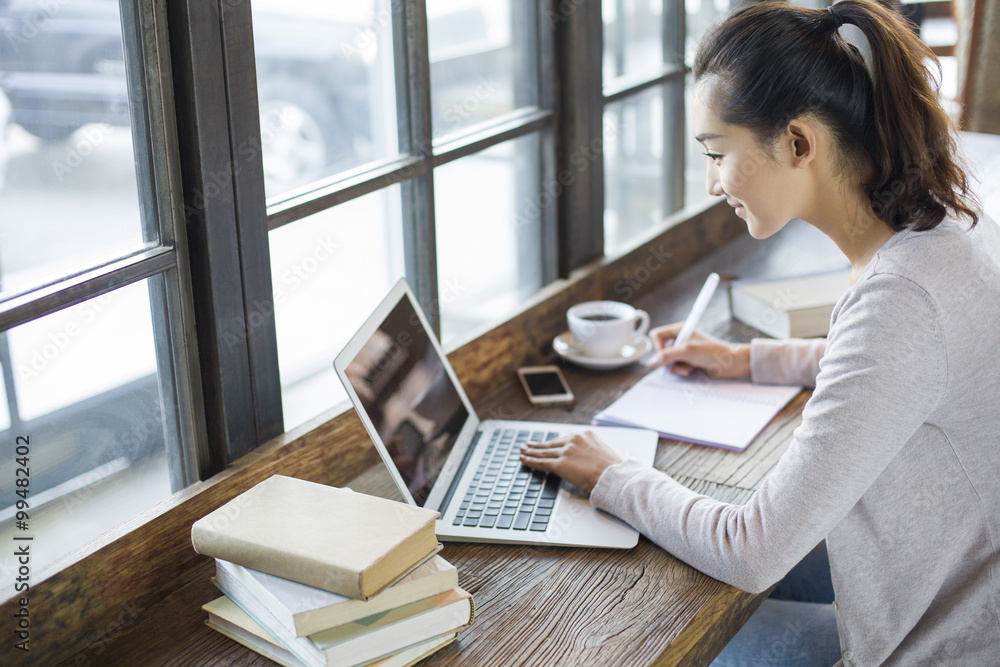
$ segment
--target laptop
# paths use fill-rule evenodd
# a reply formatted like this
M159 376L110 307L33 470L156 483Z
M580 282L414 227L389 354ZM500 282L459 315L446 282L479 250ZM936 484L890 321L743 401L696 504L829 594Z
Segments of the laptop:
M555 476L528 470L517 460L521 444L591 429L623 455L652 466L658 435L650 430L524 421L480 420L430 328L426 318L405 279L397 283L336 358L334 368L401 493L409 503L438 511L437 536L445 541L626 548L636 546L639 533L623 521L591 506L584 493Z

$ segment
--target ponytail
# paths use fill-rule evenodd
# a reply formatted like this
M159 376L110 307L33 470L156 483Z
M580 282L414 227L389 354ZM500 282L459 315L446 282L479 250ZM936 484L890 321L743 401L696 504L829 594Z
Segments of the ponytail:
M866 174L863 186L874 214L896 231L909 228L919 231L935 228L947 215L965 216L977 224L976 200L969 188L968 178L957 159L957 148L951 122L942 109L925 62L937 62L928 46L924 45L901 16L872 0L841 0L824 11L767 1L748 4L733 12L703 39L694 62L695 78L716 77L714 107L723 122L750 128L765 147L772 144L792 119L809 113L829 129L838 147L844 173ZM838 29L846 23L857 27L870 44L871 69L857 48L843 38Z

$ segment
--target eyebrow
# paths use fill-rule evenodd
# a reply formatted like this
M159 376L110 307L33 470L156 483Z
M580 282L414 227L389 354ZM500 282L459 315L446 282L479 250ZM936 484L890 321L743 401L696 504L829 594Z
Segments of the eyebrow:
M706 133L708 134L702 134L695 137L699 143L703 143L708 140L720 138L724 135Z

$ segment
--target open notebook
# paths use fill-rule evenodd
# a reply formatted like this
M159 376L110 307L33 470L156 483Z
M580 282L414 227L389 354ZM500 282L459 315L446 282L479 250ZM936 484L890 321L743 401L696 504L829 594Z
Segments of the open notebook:
M663 437L742 452L773 418L802 388L797 386L760 385L745 381L715 380L699 372L686 379L672 374L664 367L649 373L607 408L594 416L593 425L631 426L655 430Z

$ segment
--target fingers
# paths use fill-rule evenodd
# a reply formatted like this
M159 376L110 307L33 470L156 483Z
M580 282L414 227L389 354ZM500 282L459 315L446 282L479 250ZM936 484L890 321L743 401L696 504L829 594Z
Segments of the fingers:
M535 470L557 474L566 481L588 492L593 489L603 472L607 467L623 460L617 452L609 447L592 431L589 430L549 442L527 444L522 447L520 459L524 465Z
M669 346L655 353L647 362L648 367L653 368L670 365L683 360L690 361L691 351L688 345L676 347Z
M522 456L534 458L557 458L562 454L563 445L550 446L551 443L544 443L534 444L530 443L522 446L521 450Z
M531 469L546 472L554 472L555 459L550 459L538 458L529 456L522 454L519 458L523 465Z
M662 349L675 339L683 326L684 322L680 322L651 329L649 334L657 349Z
M519 459L523 465L534 470L545 472L554 472L557 464L562 453L562 448L536 448L532 445L526 445L522 447Z
M522 450L525 447L529 447L537 449L548 449L561 447L568 443L572 439L573 435L566 435L568 436L563 436L542 442L529 442L522 446Z
M676 362L670 369L671 373L684 377L688 377L693 371L694 367L684 362Z
M552 459L560 457L564 452L567 446L572 442L575 437L579 437L580 434L562 436L546 442L530 442L525 444L521 447L522 459L526 457L534 459Z
M553 471L555 462L562 454L566 444L572 436L564 436L547 442L527 443L521 447L520 461L526 466L533 469L548 472Z

